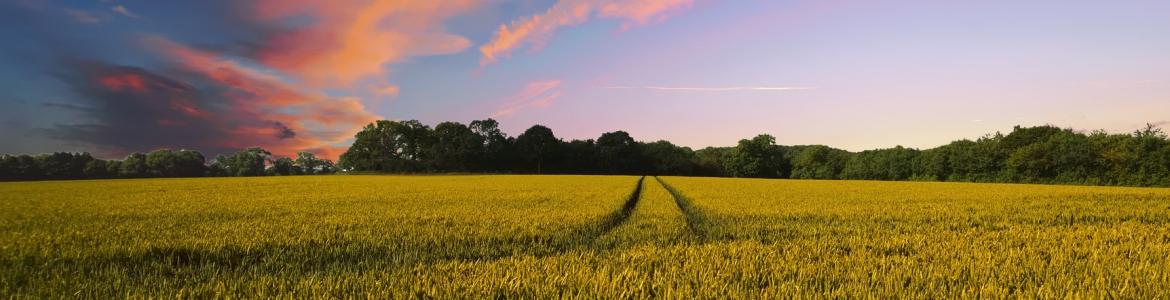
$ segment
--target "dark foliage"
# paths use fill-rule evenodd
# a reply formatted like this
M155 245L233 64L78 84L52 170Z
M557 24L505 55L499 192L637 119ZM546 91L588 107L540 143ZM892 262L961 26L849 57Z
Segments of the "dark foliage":
M762 135L740 141L736 147L710 147L696 151L664 141L641 143L624 131L607 132L595 139L565 141L556 137L550 128L536 124L515 138L502 134L497 121L489 119L469 123L443 122L432 128L417 121L378 121L363 128L337 165L303 151L294 158L275 157L265 149L251 148L205 163L203 155L195 151L163 149L144 154L134 153L121 160L99 160L86 153L57 153L38 155L6 155L0 158L0 180L25 180L109 178L331 174L341 170L400 173L441 173L452 172L662 175L819 179L898 180L1150 186L1170 186L1170 141L1164 131L1152 125L1129 134L1083 133L1051 126L1016 127L1006 135L998 133L974 140L960 140L936 148L923 150L900 147L864 151L855 153L822 145L798 146L776 146L774 136Z

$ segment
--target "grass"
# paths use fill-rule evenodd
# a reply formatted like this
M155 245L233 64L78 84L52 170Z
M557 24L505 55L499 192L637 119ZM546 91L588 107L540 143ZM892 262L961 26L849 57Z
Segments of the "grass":
M0 295L16 298L111 297L264 297L613 298L646 297L757 298L781 296L825 297L856 296L927 298L976 297L1075 297L1166 298L1170 274L1170 189L979 184L838 181L813 181L617 176L494 176L347 176L179 179L0 183Z

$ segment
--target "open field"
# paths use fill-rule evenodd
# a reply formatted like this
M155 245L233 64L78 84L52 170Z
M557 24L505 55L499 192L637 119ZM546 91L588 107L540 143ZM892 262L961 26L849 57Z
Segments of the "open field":
M851 295L941 297L977 296L1166 298L1170 279L1170 189L980 184L843 181L815 181L613 176L325 176L297 177L171 179L0 183L0 295L27 298L61 297L287 296L474 297L513 296L540 297L766 297L776 295L831 296Z

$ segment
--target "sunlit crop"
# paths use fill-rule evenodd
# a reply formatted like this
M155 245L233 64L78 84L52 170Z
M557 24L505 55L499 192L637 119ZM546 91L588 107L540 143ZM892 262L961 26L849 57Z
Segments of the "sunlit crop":
M587 298L745 298L863 296L938 298L967 297L1078 297L1165 298L1170 275L1170 189L980 184L773 180L612 176L496 176L352 176L174 179L0 183L0 295L22 298L91 297L290 297Z

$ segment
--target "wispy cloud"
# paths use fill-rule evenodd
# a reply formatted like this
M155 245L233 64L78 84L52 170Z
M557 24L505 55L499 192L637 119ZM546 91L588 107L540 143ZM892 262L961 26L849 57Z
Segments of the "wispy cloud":
M655 86L605 86L604 89L639 89L652 90L675 91L687 91L710 92L748 91L783 91L806 90L816 89L812 87L771 86L742 86L720 87L677 87Z
M694 0L560 0L543 13L522 18L500 27L489 43L481 46L480 51L483 56L480 63L484 66L497 62L501 58L510 56L513 51L525 46L532 50L540 50L555 31L562 27L582 24L594 17L624 19L623 30L636 26L665 19L670 13L689 8Z
M538 81L527 84L525 88L518 93L511 97L509 102L503 105L489 117L497 118L513 114L521 110L533 107L547 107L551 105L555 99L559 98L562 94L559 90L562 81L556 80Z
M129 9L122 5L117 5L113 7L112 6L111 10L117 13L127 17L134 18L140 18L140 16L130 11Z

